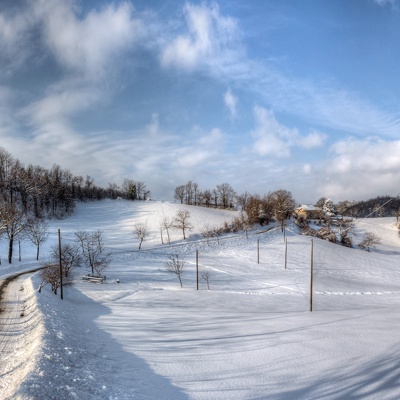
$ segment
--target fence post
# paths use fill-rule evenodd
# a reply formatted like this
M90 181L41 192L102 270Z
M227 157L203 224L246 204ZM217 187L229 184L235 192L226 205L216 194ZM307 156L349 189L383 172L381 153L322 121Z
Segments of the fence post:
M62 268L62 264L61 245L61 236L60 229L58 229L58 242L59 258L59 262L60 280L60 296L62 301L63 299L63 288L62 277L63 273Z
M197 290L199 290L199 277L198 262L198 250L196 250L196 278L197 286Z
M287 269L287 247L288 243L287 242L287 238L285 238L285 269Z
M310 269L310 312L312 312L313 304L313 239L311 239L311 250Z

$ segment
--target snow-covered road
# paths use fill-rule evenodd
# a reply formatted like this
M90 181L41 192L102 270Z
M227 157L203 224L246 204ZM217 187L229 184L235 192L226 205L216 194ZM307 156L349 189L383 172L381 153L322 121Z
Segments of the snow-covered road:
M33 367L41 343L40 338L42 334L41 317L36 304L34 289L30 278L34 273L28 273L3 282L4 289L1 302L0 323L0 352L2 359L0 366L0 388L2 393L3 399L6 399L14 393L19 384Z

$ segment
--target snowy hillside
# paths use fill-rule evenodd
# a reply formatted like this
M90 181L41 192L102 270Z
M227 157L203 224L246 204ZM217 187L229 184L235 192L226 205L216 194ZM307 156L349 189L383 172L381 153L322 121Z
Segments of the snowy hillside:
M73 240L75 230L100 230L104 231L105 243L113 253L113 260L107 274L107 284L99 285L80 281L85 270L75 270L75 286L65 288L63 302L46 286L40 294L35 291L41 280L31 273L9 286L7 301L3 304L1 340L3 362L0 368L0 397L14 399L202 399L301 399L324 398L394 399L400 396L398 364L400 316L400 241L394 218L359 220L355 226L359 238L366 231L376 233L383 242L370 252L346 248L317 239L313 239L313 311L309 312L311 239L298 233L290 224L286 230L287 246L280 230L260 228L250 233L248 240L243 233L233 234L208 242L198 235L205 225L218 226L235 216L237 212L182 206L190 211L194 227L188 240L183 241L182 232L172 231L171 245L161 244L159 222L162 215L173 216L181 206L174 203L110 201L78 204L75 214L66 220L51 222L52 235L42 250L43 258L57 238L57 228L61 229L63 242ZM23 262L15 261L11 267L5 264L6 242L1 242L1 276L37 265L33 260L35 252L29 244L23 244ZM164 262L171 254L178 254L187 261L182 290L175 275L165 272ZM138 252L138 240L132 233L134 221L146 221L152 232ZM198 250L200 273L209 272L210 291L202 278L196 291L196 250ZM260 250L258 263L257 242Z

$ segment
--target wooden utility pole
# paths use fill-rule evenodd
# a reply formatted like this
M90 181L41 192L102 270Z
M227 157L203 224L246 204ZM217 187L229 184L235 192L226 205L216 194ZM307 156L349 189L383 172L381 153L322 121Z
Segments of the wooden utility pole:
M310 312L312 312L313 304L313 239L311 239L311 251L310 270Z
M199 290L199 276L198 261L198 250L196 250L196 278L197 286L197 290Z
M285 269L287 269L287 238L285 238Z
M60 296L62 301L63 299L63 290L62 277L63 273L62 268L62 264L61 245L61 236L60 229L58 229L58 243L59 259L59 263L60 281Z

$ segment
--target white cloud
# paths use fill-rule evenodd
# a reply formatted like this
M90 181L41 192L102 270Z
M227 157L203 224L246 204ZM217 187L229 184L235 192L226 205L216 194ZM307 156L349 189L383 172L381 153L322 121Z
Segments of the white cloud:
M297 134L297 130L290 129L280 124L275 118L274 113L262 107L256 106L254 109L254 115L256 124L256 128L251 135L256 139L253 147L255 152L262 156L269 155L280 157L288 157L290 154L290 148L294 138Z
M325 134L320 132L314 131L310 132L310 133L299 140L299 145L304 148L309 149L319 147L321 147L324 143L328 137L329 136Z
M106 72L112 73L110 65L117 65L119 56L145 35L145 29L143 23L140 19L134 19L132 6L126 2L122 2L118 6L111 4L99 10L94 9L80 19L71 2L58 0L38 0L33 3L34 12L36 16L42 23L45 41L59 63L66 69L83 74L85 79L98 79L104 76Z
M229 110L232 117L234 117L236 116L236 112L237 102L238 101L236 96L234 96L230 88L228 88L224 95L224 102L227 107Z
M221 52L228 48L230 44L235 37L237 32L236 22L233 18L221 16L218 6L215 4L208 8L205 4L199 5L194 5L186 2L184 10L187 31L183 34L178 35L165 45L161 55L161 61L163 66L174 66L179 68L192 69L196 67L200 64L207 64L210 58L219 57Z
M269 155L279 157L286 157L290 156L292 147L297 146L308 149L322 146L327 137L325 134L314 131L304 137L299 133L297 129L287 127L278 122L273 112L264 108L259 106L254 106L254 113L256 127L255 130L251 133L255 140L253 148L256 153L262 156Z
M400 191L400 176L398 171L400 170L400 141L387 141L374 137L370 137L363 140L359 140L351 138L338 142L331 148L334 155L332 159L328 161L325 171L327 182L321 186L320 191L322 195L338 199L357 200L380 195L397 195Z

